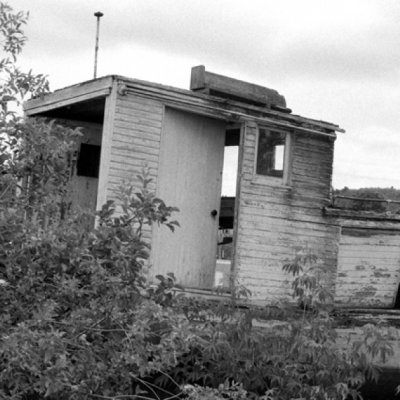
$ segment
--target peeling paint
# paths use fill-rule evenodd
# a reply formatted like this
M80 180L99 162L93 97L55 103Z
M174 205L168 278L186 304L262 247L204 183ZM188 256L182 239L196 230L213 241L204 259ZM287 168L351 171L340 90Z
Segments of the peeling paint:
M371 297L375 295L377 291L377 288L373 286L367 286L356 292L355 291L354 296L357 298Z
M389 273L384 273L378 270L379 271L375 271L373 274L374 277L383 278L390 278L391 276L391 274Z
M367 228L360 228L362 229L355 227L344 227L342 230L342 234L343 236L354 237L373 237L380 236L387 237L398 236L399 234L398 230L393 230L393 231L385 229ZM380 241L375 244L384 244L384 239L377 239Z

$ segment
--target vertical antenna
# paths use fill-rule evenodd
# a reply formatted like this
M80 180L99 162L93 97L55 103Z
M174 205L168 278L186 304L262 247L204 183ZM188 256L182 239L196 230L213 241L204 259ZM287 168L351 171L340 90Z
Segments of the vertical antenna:
M98 11L99 12L94 13L94 15L97 19L96 39L95 47L95 51L94 70L94 79L96 79L97 75L97 63L99 44L99 34L100 22L100 18L104 15L102 12Z

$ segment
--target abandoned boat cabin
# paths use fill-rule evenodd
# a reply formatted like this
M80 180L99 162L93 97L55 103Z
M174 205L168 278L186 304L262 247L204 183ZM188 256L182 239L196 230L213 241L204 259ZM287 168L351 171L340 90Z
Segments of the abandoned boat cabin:
M169 205L178 207L181 211L175 216L181 225L173 234L166 227L148 226L146 236L151 243L151 270L153 275L173 272L180 282L188 288L210 289L216 285L242 285L251 290L253 302L266 303L288 297L291 292L291 277L282 271L282 266L294 258L299 251L309 251L318 256L325 270L324 282L334 290L336 303L341 306L390 308L395 304L400 274L400 224L398 218L364 213L347 213L331 206L331 186L334 145L337 133L343 131L338 125L296 115L288 108L284 97L275 90L209 72L202 66L192 68L190 91L119 76L107 76L68 87L25 102L26 116L47 117L68 125L82 128L83 135L77 145L78 154L72 180L72 201L74 206L98 209L108 200L115 200L117 188L122 184L141 185L137 177L146 164L152 179L151 188ZM236 197L220 197L224 152L233 145L238 150L236 185Z

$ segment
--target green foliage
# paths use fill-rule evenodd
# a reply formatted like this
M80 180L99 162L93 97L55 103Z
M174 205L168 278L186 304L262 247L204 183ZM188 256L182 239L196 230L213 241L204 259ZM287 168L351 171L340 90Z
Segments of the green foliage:
M295 257L291 262L284 264L283 271L295 276L292 282L293 298L297 299L298 303L304 310L317 308L320 309L331 306L333 301L333 295L326 285L326 277L327 273L326 269L312 250L308 248L299 247L295 249Z
M159 282L156 287L150 287L148 290L149 295L155 300L157 304L161 304L163 306L174 306L177 302L183 295L184 287L177 283L175 275L172 273L167 273L167 276L160 275L156 275L156 278Z
M186 350L191 337L189 321L157 303L167 288L160 288L153 294L145 278L149 247L143 236L144 230L153 223L164 224L172 230L179 224L169 217L176 209L168 206L148 189L150 179L146 171L138 177L143 185L136 193L128 184L121 190L118 203L108 202L97 215L97 228L88 232L82 221L93 216L88 213L78 214L69 209L69 182L73 152L79 131L65 128L53 122L22 119L15 111L27 94L38 95L48 89L44 77L21 73L15 64L26 39L22 30L27 18L26 13L14 13L8 5L0 2L0 23L4 49L8 55L0 64L3 85L0 91L1 164L0 169L0 349L0 398L5 399L68 399L109 398L121 395L143 395L149 391L154 396L152 384L145 377L167 370L176 364L177 357Z
M185 385L183 388L183 392L187 397L188 400L221 400L225 399L240 400L245 400L248 398L248 394L246 390L244 390L242 385L237 383L230 383L227 381L223 384L221 384L216 388L205 387L197 385Z
M6 161L0 167L0 203L3 209L13 213L13 218L20 217L24 219L28 216L32 221L40 219L42 223L47 223L49 219L62 217L67 212L71 164L71 160L75 147L75 140L80 131L65 128L53 122L47 122L43 120L21 120L17 119L7 124L6 136L1 145L8 156Z
M0 87L0 129L2 129L5 123L14 118L18 107L26 97L28 95L36 96L48 91L48 82L45 76L38 74L34 74L30 71L26 73L22 72L18 67L17 63L18 55L20 54L27 39L24 34L23 28L27 21L28 17L28 13L22 12L14 12L12 8L6 3L0 1L0 41L3 51L4 56L0 61L0 77L2 83Z
M17 66L18 57L26 41L23 30L29 14L22 12L14 12L7 3L0 2L0 39L4 56L0 61L0 76L1 80L0 93L0 202L1 208L0 237L11 242L17 226L28 217L32 224L38 223L38 218L45 225L50 218L56 217L65 212L67 188L70 170L70 161L74 140L79 132L63 128L54 123L24 119L20 115L19 108L27 95L36 96L48 91L48 83L44 75L34 75L31 71L24 73Z
M224 397L218 389L221 382L240 382L241 388L240 396L227 394L226 398L254 398L275 400L304 399L361 399L358 390L367 378L374 379L379 371L371 363L377 359L384 361L393 351L389 342L390 334L380 327L366 326L357 341L347 342L338 337L334 320L328 312L331 299L330 294L322 289L324 271L317 258L309 249L299 249L294 260L283 267L285 271L294 274L293 293L302 309L288 306L257 308L246 308L234 301L213 303L187 300L182 308L188 317L197 324L196 332L198 337L190 346L190 350L180 358L178 366L168 373L180 384L190 383L202 386L190 387L190 398L196 399L211 398L219 399Z
M142 185L139 192L133 193L134 188L126 183L122 183L118 189L118 206L122 209L123 215L114 221L121 226L136 226L136 235L141 235L142 230L144 225L151 225L156 222L159 225L163 224L173 232L180 224L175 220L168 220L168 216L180 210L176 207L166 206L164 201L156 197L153 191L149 190L149 184L152 180L149 176L149 169L143 166L141 174L136 176ZM106 218L106 214L102 213L103 218ZM112 208L111 214L115 211Z
M343 190L334 190L334 195L339 196L354 197L354 199L343 199L339 198L335 199L335 207L359 211L372 211L381 213L386 211L395 212L399 210L399 205L395 203L389 207L389 203L384 200L399 200L399 195L394 188L390 189L375 188L355 189L344 188Z
M162 221L169 226L176 226L170 218L173 208L167 207L152 196L144 196L147 188L135 193L130 190L122 194L125 201L122 214L114 216L115 204L108 202L99 213L98 227L90 232L81 229L77 219L69 218L56 224L48 224L45 230L27 220L9 248L3 261L2 278L7 284L0 288L0 301L3 306L0 312L0 396L5 399L16 399L33 393L51 399L83 399L97 395L113 396L131 394L143 386L144 378L157 372L167 370L177 363L177 358L185 352L191 339L189 322L171 309L156 303L163 291L157 291L153 296L146 281L144 264L149 255L148 244L141 238L144 225Z

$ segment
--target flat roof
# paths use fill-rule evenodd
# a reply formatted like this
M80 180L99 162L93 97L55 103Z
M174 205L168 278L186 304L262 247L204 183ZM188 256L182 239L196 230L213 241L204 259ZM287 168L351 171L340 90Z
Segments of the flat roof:
M287 128L323 134L325 133L344 132L338 125L324 121L286 113L255 105L198 92L126 77L118 75L110 75L98 78L59 89L24 102L24 110L26 115L31 116L39 115L52 110L107 97L111 92L113 85L117 85L120 94L132 93L136 95L158 100L170 106L184 109L217 118L237 120L249 118L265 124L271 123Z

